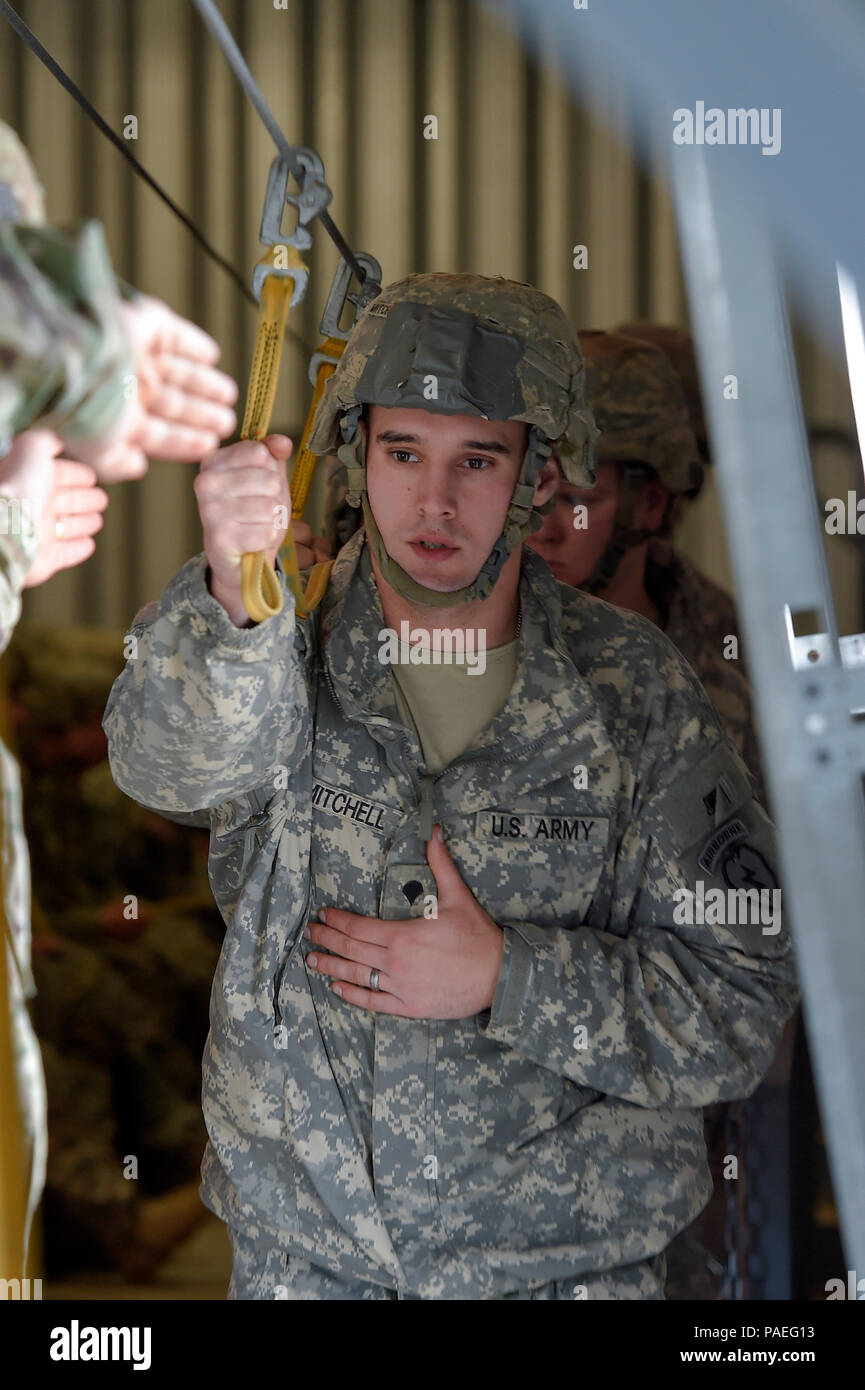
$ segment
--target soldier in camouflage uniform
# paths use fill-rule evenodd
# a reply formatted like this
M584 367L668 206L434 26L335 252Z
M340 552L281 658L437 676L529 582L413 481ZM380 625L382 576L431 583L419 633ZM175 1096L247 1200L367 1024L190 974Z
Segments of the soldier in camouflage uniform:
M364 528L339 552L321 609L300 620L286 585L281 613L255 625L242 605L240 554L261 549L276 557L289 504L284 436L237 444L204 460L196 485L205 545L132 626L139 646L112 691L104 720L117 785L147 807L210 817L210 878L227 930L213 991L203 1093L209 1136L201 1195L230 1228L233 1298L663 1298L664 1249L704 1206L710 1190L701 1107L755 1088L796 999L791 952L784 924L687 925L676 907L704 888L774 884L772 834L741 762L692 672L653 624L560 584L523 542L555 487L552 447L574 487L593 483L592 435L578 339L557 303L525 284L471 275L429 274L392 284L363 311L320 404L310 445L319 454L339 446L351 503L363 506ZM486 633L487 670L437 668L438 618L460 633ZM381 652L402 621L426 662L420 682Z
M600 430L598 484L594 491L574 488L565 477L560 480L553 508L530 543L548 562L560 581L587 590L616 605L645 614L658 624L694 669L756 782L759 799L764 800L760 759L747 678L740 655L736 609L730 597L673 547L669 538L684 505L699 493L708 461L704 428L698 425L699 405L689 409L680 375L669 356L649 340L647 329L639 329L640 339L620 331L579 333L586 363L589 400Z
M646 561L646 588L660 613L668 615L663 629L696 671L755 780L759 798L767 805L760 753L735 601L732 596L708 579L675 545L675 527L689 501L698 496L702 483L694 492L672 495L658 531L649 538ZM694 347L690 334L674 326L638 321L622 324L616 331L660 348L674 366L683 392L704 475L711 462ZM731 636L736 637L737 657L726 658Z
M732 598L700 572L673 544L672 534L684 506L698 494L710 459L691 337L675 327L634 322L608 333L588 332L579 335L586 360L588 400L601 431L599 480L593 489L578 488L562 477L539 532L527 543L545 557L559 579L651 618L666 634L696 672L755 781L759 800L766 800L746 668L738 644L738 619ZM715 1202L669 1250L667 1297L718 1298L723 1247L717 1236L723 1225L726 1190L723 1175L727 1105L707 1108L706 1129L715 1180ZM295 523L301 554L309 563L325 556L325 546L345 544L357 528L357 512L345 502L345 466L337 459L332 462L325 504L325 537L313 537L308 528ZM582 503L589 527L577 526L573 514ZM744 1112L737 1106L737 1123L744 1126Z
M12 442L20 423L36 424L43 416L53 393L45 394L26 331L29 324L39 325L38 341L46 342L45 321L57 299L47 290L37 293L35 264L20 249L15 236L29 234L24 224L40 223L44 215L43 194L26 152L10 128L0 124L0 456L0 498L5 523L0 536L0 652L6 649L21 612L21 589L92 553L92 538L108 497L95 485L95 473L83 464L55 464L60 443L50 431L31 430ZM38 1046L25 1002L35 991L30 962L30 900L29 861L23 827L19 770L4 744L0 743L3 797L3 895L13 1051L16 1063L15 1090L25 1139L26 1207L21 1268L0 1272L13 1277L23 1272L32 1220L44 1184L47 1146L45 1084ZM61 387L73 433L85 417L90 425L104 411L113 420L122 404L124 379L130 367L127 341L118 335L110 340L96 367L95 354L67 355L65 380L61 368L51 376L55 399ZM87 512L72 511L60 482L89 491ZM51 330L61 341L71 333L72 342L84 341L82 329L74 330L74 315L69 312L62 332L53 320ZM50 535L50 529L65 521L70 533ZM107 406L112 381L115 405ZM39 523L47 518L47 536Z

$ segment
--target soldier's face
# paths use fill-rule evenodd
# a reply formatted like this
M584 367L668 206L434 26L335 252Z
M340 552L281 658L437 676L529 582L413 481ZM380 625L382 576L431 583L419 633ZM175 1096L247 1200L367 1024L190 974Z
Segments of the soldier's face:
M370 505L388 554L419 584L440 592L452 592L472 583L500 534L526 448L527 425L513 421L487 421L471 415L445 415L418 409L371 406L368 422L360 422L366 436L367 486ZM555 484L551 468L536 486L536 501L546 500Z
M579 488L569 483L559 474L552 511L543 518L543 527L529 538L527 544L537 551L550 566L559 581L575 587L585 583L593 572L613 534L620 487L620 469L613 460L600 460L595 488ZM575 507L586 509L575 511Z

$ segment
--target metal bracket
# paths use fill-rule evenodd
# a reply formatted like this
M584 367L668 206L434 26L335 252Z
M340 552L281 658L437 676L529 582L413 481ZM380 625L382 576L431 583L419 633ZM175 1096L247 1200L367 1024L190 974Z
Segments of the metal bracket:
M267 246L288 245L302 252L311 248L313 239L307 225L324 210L331 201L332 192L324 179L323 162L314 151L306 147L292 147L291 156L302 171L298 192L290 192L287 185L294 172L287 154L277 155L270 167L260 229L260 241ZM273 267L260 264L253 269L252 290L259 301L264 280L270 275L290 275L295 281L290 307L295 307L304 297L308 283L307 269ZM297 210L297 221L294 231L289 234L283 233L282 224L286 203Z
M865 899L863 776L865 772L865 667L861 663L861 637L839 638L775 249L765 221L755 206L732 197L716 161L699 148L684 146L672 154L673 190L686 280L696 330L699 365L737 589L774 815L779 827L782 876L791 920L808 1035L850 1269L860 1267L865 1256L865 1099L860 1062L865 1053L865 1017L861 1006L865 964L862 904ZM735 403L724 398L720 386L730 372L743 387ZM788 1253L777 1245L779 1264Z
M365 272L366 278L355 293L348 293L353 271L346 260L341 258L336 268L320 322L320 331L323 337L347 341L360 313L381 291L381 267L376 258L367 253L357 253L356 258ZM311 384L316 385L318 368L321 362L334 362L334 357L326 352L317 350L312 356L309 367L309 377ZM355 307L354 319L348 328L342 329L339 323L347 303L352 303Z
M347 301L356 306L355 322L361 310L381 292L381 268L377 259L367 253L357 253L357 259L366 273L366 279L355 294L348 294L348 288L351 282L352 271L345 259L341 259L335 272L320 323L320 330L323 335L347 340L352 329L342 330L338 325Z

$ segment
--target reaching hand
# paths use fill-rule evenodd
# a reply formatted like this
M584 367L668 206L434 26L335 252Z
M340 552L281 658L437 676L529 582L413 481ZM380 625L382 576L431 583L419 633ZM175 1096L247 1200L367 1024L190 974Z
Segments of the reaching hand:
M94 467L100 480L107 483L140 478L147 472L151 457L196 463L219 447L220 442L234 431L237 421L232 407L239 393L234 381L214 366L221 356L219 346L209 335L156 299L142 295L136 303L122 303L120 310L133 350L137 378L130 382L131 395L119 419L105 437L76 446L76 455Z
M0 490L7 497L18 501L23 512L27 512L40 538L39 548L24 581L24 588L36 587L62 569L72 567L88 559L95 549L94 535L103 525L102 515L109 502L107 494L97 485L95 471L85 464L58 458L63 443L51 430L32 429L16 435L10 450L0 462Z

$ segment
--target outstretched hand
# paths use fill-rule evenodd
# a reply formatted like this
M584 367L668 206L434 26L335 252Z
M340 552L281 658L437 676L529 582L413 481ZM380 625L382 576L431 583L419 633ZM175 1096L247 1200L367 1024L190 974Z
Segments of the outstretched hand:
M129 398L119 419L105 436L76 446L78 457L94 466L100 481L109 483L140 478L147 472L151 457L196 463L219 447L220 442L234 431L237 421L232 407L239 393L234 380L216 368L221 353L215 339L155 298L141 295L135 303L121 303L120 313L132 347L136 377L130 380Z
M95 471L87 465L58 457L63 446L59 437L50 430L36 428L18 433L8 453L0 461L0 492L17 503L32 522L40 542L33 563L24 580L23 587L32 588L42 583L60 570L72 567L89 558L95 549L94 535L102 528L104 512L108 505L108 495L97 485Z

